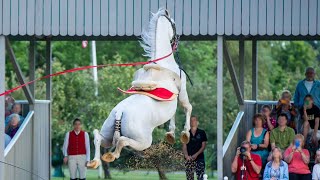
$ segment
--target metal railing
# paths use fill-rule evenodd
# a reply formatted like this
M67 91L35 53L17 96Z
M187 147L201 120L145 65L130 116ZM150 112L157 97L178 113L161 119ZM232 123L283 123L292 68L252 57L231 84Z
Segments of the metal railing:
M246 133L251 127L252 129L252 119L253 115L259 111L263 105L270 105L272 109L278 102L279 101L259 101L245 100L242 110L239 112L227 137L224 143L223 148L223 166L224 164L223 172L224 176L230 177L228 178L230 179L234 179L234 177L231 171L231 164L233 160L236 150L236 149L245 138L246 137Z

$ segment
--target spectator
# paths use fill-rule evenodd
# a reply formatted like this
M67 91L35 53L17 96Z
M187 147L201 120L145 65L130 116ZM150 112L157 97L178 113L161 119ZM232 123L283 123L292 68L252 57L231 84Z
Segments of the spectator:
M269 139L269 133L265 128L264 130L263 125L265 122L265 116L264 116L261 114L256 114L255 116L254 114L253 120L254 128L253 128L247 132L246 139L248 141L251 143L251 152L260 156L263 165L265 165L268 157L269 151L268 153Z
M11 137L9 135L5 134L5 149L10 142L11 140Z
M305 140L307 143L307 139L308 135L311 135L312 141L316 146L317 148L318 144L318 140L320 139L320 133L319 129L320 129L319 125L320 113L320 109L315 105L314 104L313 97L309 94L305 96L304 101L305 102L303 107L300 111L301 116L303 120L303 134L305 138L306 136Z
M185 164L186 168L186 172L187 180L193 180L194 178L194 172L196 172L197 178L199 180L203 180L203 176L205 172L205 168L204 151L206 146L207 138L205 131L198 128L198 124L199 124L198 120L196 116L192 116L190 120L191 129L190 130L190 140L188 144L183 144L183 152L186 160Z
M289 179L288 166L286 162L282 160L282 152L280 148L278 147L274 147L274 148L271 153L272 153L272 161L268 162L266 165L264 172L263 179L266 180L287 180Z
M9 135L12 139L14 136L17 132L20 126L20 116L17 114L11 114L9 117L10 120L8 124L5 129L5 133Z
M24 118L25 117L21 116L21 112L22 108L21 109L21 104L16 103L12 105L12 110L11 108L10 114L18 114L20 118L20 123L21 125L24 120ZM9 117L11 116L8 116L5 120L5 126L7 126L8 122L9 124L10 119Z
M9 110L11 110L13 105L15 101L13 97L10 95L6 95L5 98L5 117L8 117L11 113L11 111Z
M315 164L313 168L312 175L312 180L320 180L320 150L319 148L316 152L315 159Z
M65 165L68 161L69 172L70 170L70 176L71 180L75 180L77 175L77 170L79 170L80 178L80 180L84 180L86 177L86 170L87 170L86 166L87 164L90 160L90 145L89 136L87 132L82 131L81 123L80 119L76 118L73 122L73 130L67 133L66 133L64 141L63 149L64 159L63 158Z
M307 149L303 149L304 145L304 136L301 134L297 134L293 142L290 147L287 148L284 154L284 160L288 163L289 175L289 179L292 180L310 180L312 176L308 166L310 159L309 151Z
M278 117L278 127L272 130L270 134L270 139L271 147L273 150L276 146L280 148L281 149L285 149L289 147L291 143L294 139L295 133L293 129L287 126L287 115L282 113Z
M299 109L301 109L303 107L304 103L304 98L307 94L311 94L312 95L314 99L315 105L320 106L320 82L315 80L315 72L314 68L310 67L308 67L305 72L305 74L306 78L298 83L296 87L294 98L294 105Z
M264 124L263 123L263 128L264 128L268 131L270 131L274 129L276 127L277 123L276 119L272 117L271 116L271 107L268 105L264 105L263 107L262 105L261 113L265 116L266 120Z
M288 118L288 120L287 125L292 128L295 129L296 129L295 120L296 115L297 117L297 113L294 107L294 104L291 103L291 100L292 96L290 92L291 91L286 90L282 92L281 98L278 102L278 103L273 110L273 113L276 114L276 118L277 117L282 113L286 114Z
M251 145L249 141L244 141L241 143L241 147L246 149L244 150L247 150L243 153L240 152L240 147L237 148L237 151L231 166L232 173L236 173L236 179L256 180L259 180L259 175L262 168L262 162L260 156L255 154L251 153ZM245 167L244 176L245 177L241 178L241 170L243 166Z

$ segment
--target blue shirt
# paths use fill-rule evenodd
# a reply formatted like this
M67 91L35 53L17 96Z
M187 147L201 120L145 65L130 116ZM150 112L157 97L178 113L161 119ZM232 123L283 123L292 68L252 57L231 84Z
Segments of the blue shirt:
M308 92L307 87L306 89L304 82L307 80L302 80L297 84L294 96L294 105L299 108L302 108L304 104L304 99L307 94L310 94L312 95L314 102L315 105L319 107L320 107L320 82L315 80L311 89L310 93Z
M279 171L279 177L277 177L277 179L282 180L288 180L289 178L288 167L287 163L281 160L280 162ZM269 162L268 162L266 166L264 171L263 178L265 180L270 180L272 178L272 174L275 174L273 173L272 172L272 161L271 161Z

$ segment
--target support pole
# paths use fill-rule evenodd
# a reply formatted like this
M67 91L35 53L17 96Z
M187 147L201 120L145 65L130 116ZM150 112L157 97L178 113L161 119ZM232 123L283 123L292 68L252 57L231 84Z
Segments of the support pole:
M48 140L49 152L50 156L49 157L49 162L51 162L51 154L52 150L51 137L51 128L52 110L52 77L50 77L46 79L46 100L50 100L49 109L49 121L48 125L49 135L49 142ZM52 41L48 40L46 42L46 75L52 74L52 49L51 42ZM51 166L49 166L48 173L49 180L51 179Z
M4 158L4 149L5 143L4 145L5 131L4 133L5 127L4 128L5 122L4 123L5 118L5 96L0 96L0 137L2 138L0 141L0 160L2 161L6 160ZM5 38L4 36L0 36L0 91L1 93L5 91ZM4 179L5 167L6 166L2 163L0 163L0 179Z
M258 61L257 57L258 59L257 52L257 42L258 41L254 40L252 42L252 100L257 100L258 86Z
M29 49L29 81L31 81L35 79L35 62L36 64L35 56L36 50L35 46L35 42L33 39L31 42L30 40ZM35 100L35 84L37 82L35 82L31 84L29 84L29 86L31 94Z
M244 40L240 40L239 43L239 83L241 91L243 95L244 100L245 99L244 94L244 77L245 61L245 57L244 59L245 51L245 44Z
M223 179L223 128L223 36L218 36L217 39L217 169L218 179Z
M51 42L52 41L48 40L46 42L46 75L52 74L52 55L51 46ZM46 79L46 100L52 100L52 77L50 77Z

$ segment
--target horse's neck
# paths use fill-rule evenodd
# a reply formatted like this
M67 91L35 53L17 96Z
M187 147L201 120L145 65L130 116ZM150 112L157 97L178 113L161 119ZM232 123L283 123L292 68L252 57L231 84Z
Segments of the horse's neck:
M172 51L171 45L170 44L170 40L167 38L168 36L164 34L167 30L162 29L167 27L164 26L163 28L159 23L158 26L156 34L156 41L155 46L156 46L154 55L155 55L154 59L157 59L165 56L171 53ZM179 68L176 62L175 61L173 53L170 56L164 59L157 62L157 64L165 68L169 69L178 74L179 74Z

